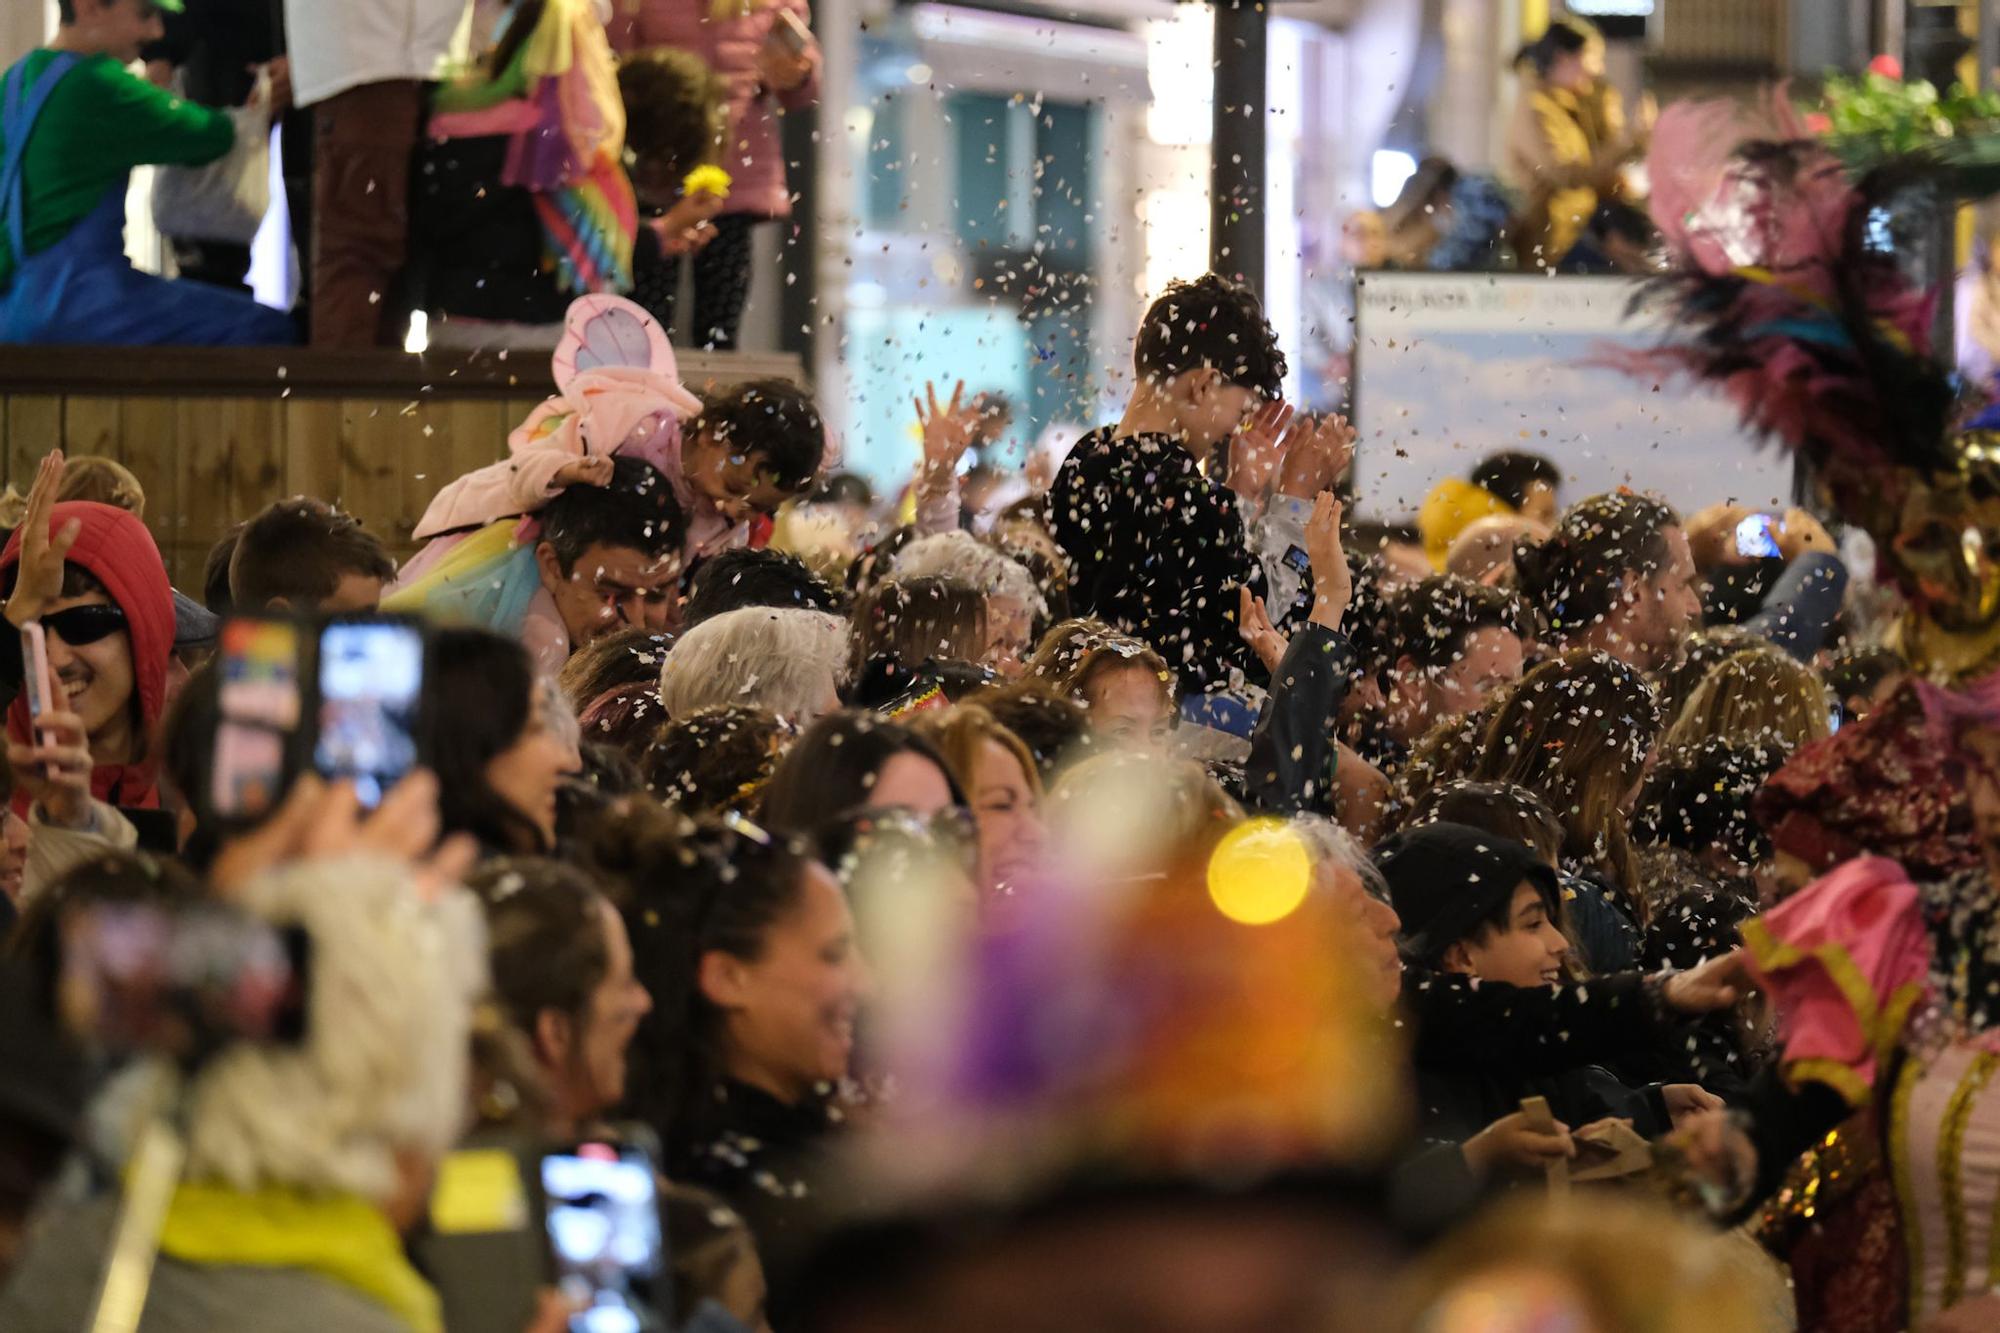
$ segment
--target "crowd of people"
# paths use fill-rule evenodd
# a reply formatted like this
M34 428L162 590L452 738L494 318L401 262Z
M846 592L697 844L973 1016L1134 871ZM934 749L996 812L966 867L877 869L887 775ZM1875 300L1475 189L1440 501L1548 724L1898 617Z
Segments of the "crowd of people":
M821 58L805 0L372 0L353 13L309 0L61 0L57 37L7 71L15 93L3 111L14 229L0 239L6 342L401 345L418 311L433 347L534 345L578 294L626 294L674 328L685 269L692 345L734 348L751 290L754 229L792 214L781 118L817 101ZM1645 211L1644 157L1655 112L1648 102L1632 111L1606 77L1604 40L1585 19L1555 21L1516 58L1519 85L1497 176L1426 158L1388 208L1353 212L1343 223L1343 263L1357 269L1522 270L1588 274L1657 272L1659 237ZM296 301L288 313L255 303L246 282L258 216L244 215L232 185L265 169L273 122L280 126L287 221L300 259ZM154 213L179 281L137 271L123 255L124 200L130 171L153 164L201 183L155 198Z
M922 448L905 496L880 507L825 465L826 430L807 390L776 380L690 393L656 320L614 297L579 301L555 357L558 392L512 434L508 457L442 488L400 567L368 522L308 496L274 502L219 541L194 596L171 587L133 477L108 459L46 457L0 558L10 628L0 652L9 734L0 1118L0 1325L23 1333L84 1327L132 1234L160 1126L180 1144L137 1245L156 1254L139 1329L1056 1328L1788 1328L1781 1257L1801 1264L1841 1207L1784 1173L1871 1097L1849 1066L1911 1067L1913 973L1859 954L1801 1000L1783 971L1828 939L1824 884L1866 880L1858 914L1915 891L1890 862L1849 859L1900 799L1905 863L1962 927L1954 992L1977 1003L1986 959L1963 905L1991 897L1993 721L1969 703L1910 747L1829 760L1833 734L1903 735L1935 708L1814 518L1765 515L1777 554L1746 552L1738 506L1687 514L1632 492L1567 498L1554 460L1504 454L1447 483L1422 535L1348 522L1353 430L1284 405L1285 355L1252 293L1213 275L1171 287L1136 330L1132 399L1038 490L990 514L965 503L959 475L991 403L933 387L915 406ZM324 709L252 629L422 624L422 702L405 716L422 764L371 789L304 746L249 800L254 699ZM581 1237L622 1234L610 1196L525 1190L518 1152L639 1153L656 1177L662 1246L551 1271L536 1244L465 1259L465 1231ZM1994 1316L1983 1231L1867 1261L1892 1322L1803 1326L1973 1328ZM1968 1137L1962 1157L1921 1158L1921 1185L1987 1201L2000 1180ZM1949 1122L1964 1130L1994 1056L1968 1051ZM264 950L225 955L222 920L281 928Z
M504 347L559 322L574 295L630 294L672 327L685 267L696 345L733 348L750 294L753 231L793 209L779 118L816 102L821 58L804 0L383 0L335 5L315 0L60 0L56 36L7 70L4 111L7 228L0 242L0 342L403 347L414 312L422 312L443 345ZM248 284L252 243L266 212L274 124L300 281L290 311L257 303ZM142 165L164 168L152 209L178 279L140 271L125 257L124 224L130 173Z
M718 130L769 166L776 108L811 97L817 50L786 5L641 6L627 34L580 0L506 6L479 68L433 89L423 42L349 24L293 3L289 70L339 206L318 208L313 321L378 335L384 234L446 236L424 280L464 318L555 327L554 392L507 436L504 456L440 486L397 560L382 516L291 496L219 536L195 589L173 587L136 477L111 459L50 453L0 517L0 693L8 718L0 867L0 1329L318 1329L413 1333L1023 1330L1975 1330L2000 1324L2000 1050L1993 1042L2000 894L2000 448L1955 429L1920 298L1863 224L1880 206L1809 143L1715 139L1713 161L1654 175L1683 332L1637 368L1710 377L1807 462L1819 513L1571 493L1560 459L1506 451L1439 480L1408 529L1377 524L1348 421L1286 403L1287 355L1254 292L1216 274L1171 284L1134 330L1129 398L1048 475L991 476L1005 400L933 383L913 403L918 455L895 496L841 471L813 392L788 380L682 384L662 266L694 249L695 324L717 344L740 302L745 232L783 207L783 185L703 177ZM99 97L222 144L224 123L116 68L162 31L147 0L64 0L62 37L8 75L10 320L182 300L130 271L105 284L118 163L81 149ZM1628 156L1581 29L1558 25L1526 54L1541 134L1540 254L1582 246ZM656 255L603 229L632 197L659 211ZM180 312L213 331L245 304L205 294ZM1850 566L1828 525L1874 542L1873 566ZM354 183L405 177L419 197L371 198Z

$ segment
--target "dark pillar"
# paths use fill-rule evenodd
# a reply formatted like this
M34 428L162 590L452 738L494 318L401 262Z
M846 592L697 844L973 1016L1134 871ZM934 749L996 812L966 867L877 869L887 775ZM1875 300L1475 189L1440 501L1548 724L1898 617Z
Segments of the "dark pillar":
M786 114L781 121L782 149L787 162L787 182L794 195L792 218L780 223L784 240L780 252L778 349L802 357L809 378L819 322L816 220L819 206L818 142L824 117L822 104L816 103L809 109Z
M1259 292L1265 277L1264 210L1266 165L1266 113L1267 14L1260 0L1216 0L1214 7L1214 61L1211 193L1210 264L1214 272L1240 279Z
M1905 78L1928 80L1942 93L1957 81L1957 63L1975 44L1959 32L1957 5L1905 0ZM1957 197L1944 188L1935 202L1937 215L1933 230L1930 281L1939 293L1932 331L1935 355L1949 365L1955 356L1955 328L1952 296L1957 274Z

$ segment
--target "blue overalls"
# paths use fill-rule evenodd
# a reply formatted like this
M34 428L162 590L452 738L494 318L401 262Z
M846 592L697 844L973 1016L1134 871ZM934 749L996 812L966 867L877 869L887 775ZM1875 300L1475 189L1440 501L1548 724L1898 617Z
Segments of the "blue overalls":
M27 86L25 62L17 63L7 74L0 96L4 101L4 158L0 158L0 198L15 267L9 286L0 295L0 343L132 345L264 345L297 343L295 326L289 315L262 305L244 293L194 281L173 281L136 270L124 253L124 214L130 176L106 191L99 204L50 249L28 255L23 214L25 153L31 133L54 88L79 62L74 53L60 53L46 67L31 89Z

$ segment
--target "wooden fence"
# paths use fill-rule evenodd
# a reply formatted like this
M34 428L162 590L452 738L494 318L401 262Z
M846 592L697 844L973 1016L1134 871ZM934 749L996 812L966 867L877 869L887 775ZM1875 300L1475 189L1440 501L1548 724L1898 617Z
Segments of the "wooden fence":
M546 355L329 353L298 349L161 349L0 347L0 482L25 490L40 456L52 447L116 458L137 474L147 494L146 517L177 586L198 585L206 552L226 529L275 498L302 493L329 500L358 516L401 557L411 551L410 533L434 492L456 475L505 456L507 432L553 389ZM684 381L696 388L776 375L798 378L800 363L789 356L684 353L679 358Z

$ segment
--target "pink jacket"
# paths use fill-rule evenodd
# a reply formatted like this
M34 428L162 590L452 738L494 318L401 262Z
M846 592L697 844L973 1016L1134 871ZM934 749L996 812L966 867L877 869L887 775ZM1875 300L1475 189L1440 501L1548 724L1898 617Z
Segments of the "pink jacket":
M758 74L759 56L782 7L807 22L811 15L806 0L752 0L751 12L740 18L710 19L711 0L614 0L616 12L607 29L614 49L620 53L651 46L672 46L700 56L729 85L729 130L720 164L734 179L726 213L788 219L792 211L778 121L779 110L796 111L812 106L819 97L821 53L816 42L808 53L814 70L804 85L788 93L773 93L763 87Z

